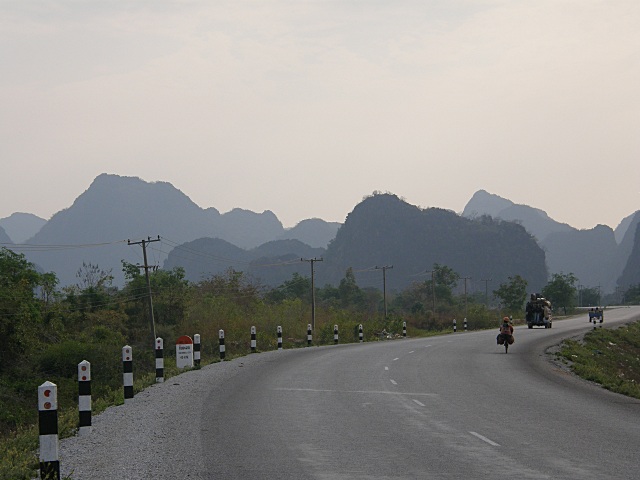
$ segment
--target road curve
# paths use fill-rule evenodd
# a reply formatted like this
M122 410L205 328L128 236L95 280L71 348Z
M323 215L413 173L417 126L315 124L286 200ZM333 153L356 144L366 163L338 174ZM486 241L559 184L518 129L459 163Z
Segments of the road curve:
M591 385L550 364L544 353L546 348L592 328L585 315L555 322L552 329L515 328L516 342L507 354L495 343L496 330L453 334L437 337L312 348L270 354L270 361L248 367L219 385L213 385L204 400L199 433L203 458L202 468L214 478L351 479L461 478L578 479L639 479L640 402ZM639 308L607 310L605 328L640 317Z
M61 474L84 480L204 479L483 479L640 479L640 401L612 393L577 378L549 362L544 350L560 341L592 329L585 315L555 322L552 329L516 328L516 342L507 354L495 343L496 330L451 334L435 337L296 349L255 354L189 371L140 392L128 404L112 407L94 418L92 435L69 437L60 443ZM605 328L640 318L640 307L606 310Z

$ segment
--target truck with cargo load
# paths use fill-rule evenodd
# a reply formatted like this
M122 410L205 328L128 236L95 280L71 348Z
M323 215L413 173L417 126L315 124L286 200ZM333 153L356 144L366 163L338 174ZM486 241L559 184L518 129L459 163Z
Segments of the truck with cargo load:
M525 319L529 330L535 326L544 326L544 328L552 328L551 302L543 297L539 294L533 293L526 305L525 312Z

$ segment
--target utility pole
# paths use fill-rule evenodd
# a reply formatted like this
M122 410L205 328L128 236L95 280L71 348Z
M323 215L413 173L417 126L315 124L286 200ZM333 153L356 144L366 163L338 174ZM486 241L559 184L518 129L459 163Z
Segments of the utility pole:
M467 280L469 280L472 278L470 277L463 277L464 283L464 289L465 307L465 319L467 316Z
M389 266L384 266L380 267L376 266L375 269L382 269L383 275L383 293L384 313L384 317L386 321L387 315L387 309L386 288L386 270L388 269L392 269L393 265Z
M488 282L489 282L493 279L489 278L487 279L481 279L481 281L485 282L485 304L488 309L489 304L488 303Z
M301 261L305 261L310 262L311 268L311 290L312 312L312 320L311 324L312 326L312 330L315 330L315 297L314 274L314 263L319 261L323 261L323 258L317 258L307 259L301 258Z
M582 307L582 291L584 287L584 285L580 284L578 286L578 306L581 307Z
M152 240L149 236L146 240L142 240L138 242L132 242L128 239L128 245L142 245L143 250L144 266L136 265L140 268L144 268L145 272L147 286L148 292L148 301L149 319L152 337L152 345L154 349L156 340L155 325L154 319L152 298L150 281L149 270L151 268L157 268L155 267L149 267L148 264L146 250L146 245L149 243L160 241L160 236L158 235L156 239Z
M435 279L434 274L435 276L435 272L433 269L432 271L428 271L426 272L427 274L431 273L432 285L432 309L434 318L435 318L436 310L436 306L435 308L436 303L435 288Z

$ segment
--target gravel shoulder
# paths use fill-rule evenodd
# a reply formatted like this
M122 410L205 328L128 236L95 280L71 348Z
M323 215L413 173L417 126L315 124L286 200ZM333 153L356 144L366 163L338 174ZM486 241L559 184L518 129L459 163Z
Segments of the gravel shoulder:
M202 465L204 454L200 434L200 420L204 404L215 386L242 372L243 368L273 359L275 355L284 355L286 351L272 351L208 365L198 370L191 370L154 385L139 393L125 405L115 406L92 418L92 434L72 437L60 441L61 475L76 480L103 480L109 478L119 478L131 480L144 479L209 478Z

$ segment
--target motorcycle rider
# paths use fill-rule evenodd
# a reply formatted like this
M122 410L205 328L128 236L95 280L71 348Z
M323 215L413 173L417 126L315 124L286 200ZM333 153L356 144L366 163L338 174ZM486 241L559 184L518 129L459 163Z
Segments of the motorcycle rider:
M511 323L510 318L505 316L502 323L500 327L500 332L497 337L497 344L503 345L506 340L511 345L514 341L513 333L514 329Z

